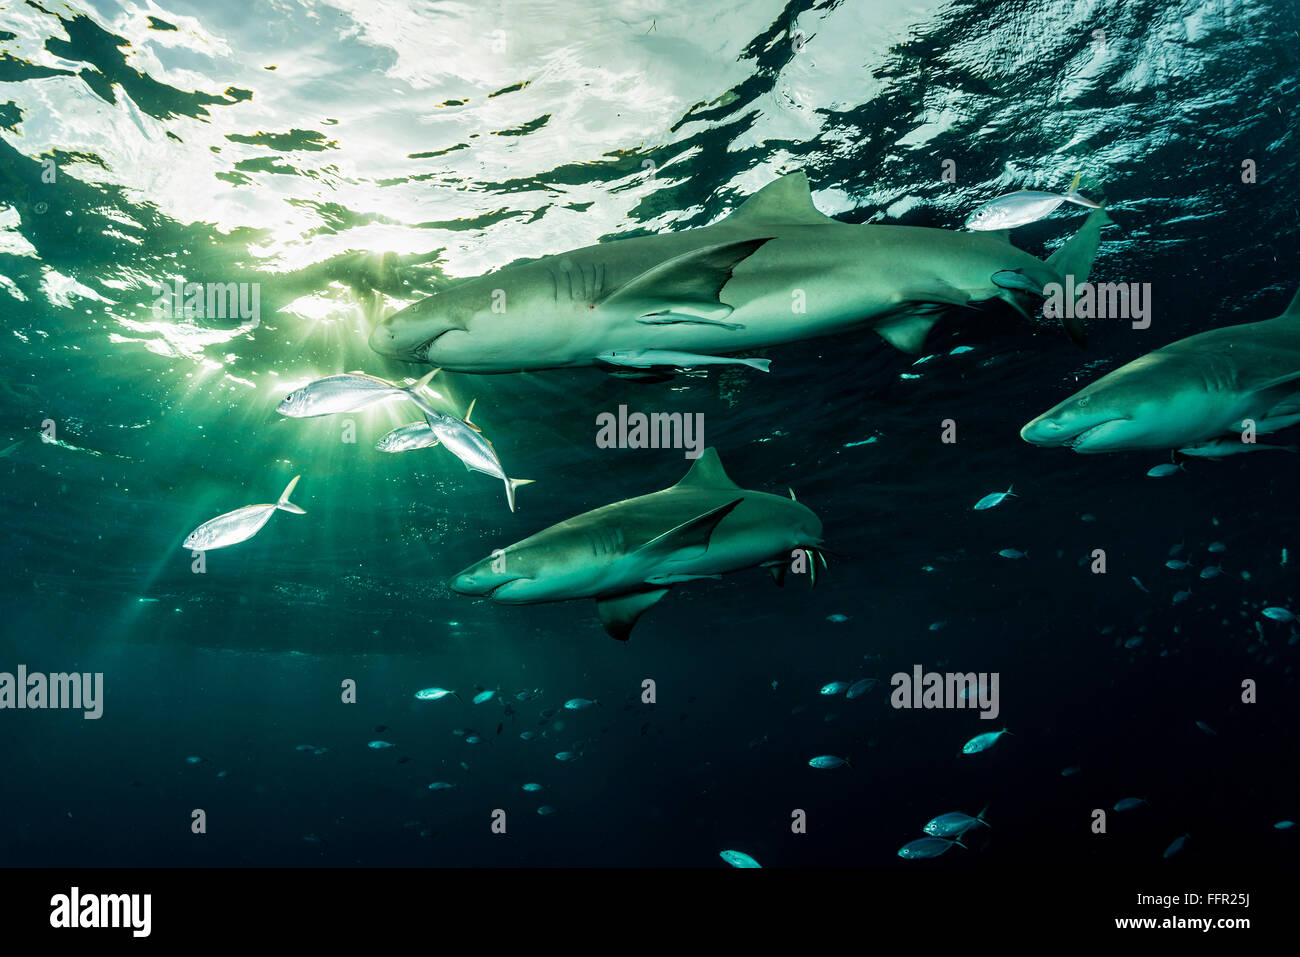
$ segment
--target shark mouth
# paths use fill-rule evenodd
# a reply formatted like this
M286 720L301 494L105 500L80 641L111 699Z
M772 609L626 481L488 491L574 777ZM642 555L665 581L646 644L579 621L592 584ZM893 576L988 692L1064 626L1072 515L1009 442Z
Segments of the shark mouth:
M451 332L462 331L467 331L459 326L450 326L434 335L424 342L410 351L409 355L413 361L422 362L428 362L430 352L435 342Z
M1097 434L1103 429L1116 422L1127 421L1127 417L1118 417L1106 420L1079 433L1068 440L1061 443L1063 446L1068 447L1077 451L1082 444L1085 444L1087 439Z
M510 585L520 581L532 581L535 579L521 576L499 583L482 596L491 599L495 599L502 590Z

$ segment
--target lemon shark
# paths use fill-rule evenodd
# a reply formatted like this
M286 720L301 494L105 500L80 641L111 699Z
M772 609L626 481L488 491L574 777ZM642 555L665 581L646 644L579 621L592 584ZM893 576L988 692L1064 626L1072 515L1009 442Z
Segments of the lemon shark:
M1270 433L1300 423L1300 292L1281 315L1268 320L1222 327L1175 341L1114 370L1026 424L1021 431L1022 439L1037 446L1067 447L1083 454L1142 449L1176 450L1186 455L1212 457L1267 448L1242 438L1247 435Z
M924 227L840 223L815 209L805 173L795 172L771 182L714 225L664 234L615 240L502 268L496 272L459 282L384 319L371 330L370 346L381 355L473 374L598 365L603 354L645 350L694 354L702 360L810 338L870 328L896 348L915 355L942 312L1000 298L1027 316L1046 285L1073 274L1076 283L1085 282L1097 250L1101 227L1110 221L1102 209L1094 210L1074 236L1045 262L1011 245L1005 231L976 233ZM1073 339L1082 344L1082 327L1073 317L1062 320Z
M709 448L697 459L679 482L667 489L601 507L545 529L466 568L448 582L452 591L505 604L528 604L594 597L604 629L614 638L626 641L639 616L677 584L758 566L768 566L779 585L793 559L806 561L814 583L818 560L825 566L821 520L809 509L791 498L739 488L726 474L715 449Z

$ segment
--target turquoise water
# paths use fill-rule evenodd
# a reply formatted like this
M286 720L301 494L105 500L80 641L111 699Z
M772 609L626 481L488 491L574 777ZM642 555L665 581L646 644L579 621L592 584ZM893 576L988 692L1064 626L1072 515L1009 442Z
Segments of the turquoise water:
M1297 289L1296 15L1291 3L1059 3L331 3L6 5L0 12L0 343L5 602L0 668L104 673L104 716L4 710L1 857L12 864L721 865L719 851L738 848L768 866L918 866L895 855L934 814L992 808L979 846L934 866L975 868L1040 861L1045 840L1063 864L1148 862L1185 831L1190 860L1282 861L1289 845L1272 823L1295 815L1293 631L1257 613L1294 595L1296 458L1280 453L1193 464L1167 481L1144 476L1163 455L1080 456L1025 445L1019 427L1097 375L1182 335L1278 314ZM957 228L983 200L1019 187L1062 190L1074 173L1113 210L1095 275L1153 284L1153 329L1096 321L1081 352L1053 325L997 308L945 317L918 365L868 332L771 348L771 374L733 367L664 382L629 382L593 369L437 377L449 409L469 406L511 474L534 478L510 513L499 484L438 449L384 456L373 443L414 414L398 402L339 417L284 419L274 409L288 391L316 377L356 369L396 380L428 370L374 354L366 340L375 322L465 277L601 241L706 226L784 172L806 171L818 209L844 222ZM682 452L599 448L595 416L620 407L704 415L706 437L742 488L796 496L823 520L832 563L815 590L753 570L680 587L647 614L626 646L606 636L589 601L508 608L451 593L446 579L491 552L582 511L672 485L689 465ZM917 665L939 670L1000 672L1007 737L982 757L957 754L988 723L966 712L890 709L888 677ZM207 553L201 575L180 543L201 521L275 496L295 474L303 517L279 512L251 542ZM186 317L154 310L175 281L244 284L248 315ZM1171 604L1183 581L1161 566L1176 543L1204 557L1214 540L1225 542L1224 577ZM1015 233L1015 244L1044 258L1082 221L1065 211ZM1102 838L1087 833L1089 811L1135 794L1151 801ZM818 694L827 681L881 680L861 699ZM1099 543L1113 556L1104 584L1077 565ZM986 513L970 506L1013 483L1018 497ZM959 452L934 441L949 416L961 420ZM853 769L809 769L818 754L850 755ZM460 690L465 700L415 701L431 685ZM494 840L489 816L508 811L513 841ZM1242 678L1268 689L1254 706L1241 703ZM576 696L603 706L541 717ZM213 823L202 839L189 830L193 807ZM816 826L790 833L796 807ZM509 697L471 705L482 687Z

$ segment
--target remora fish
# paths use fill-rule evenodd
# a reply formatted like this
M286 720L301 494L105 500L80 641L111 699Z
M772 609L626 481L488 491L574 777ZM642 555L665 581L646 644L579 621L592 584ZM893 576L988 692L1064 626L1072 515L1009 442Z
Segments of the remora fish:
M604 629L614 638L626 641L640 615L668 592L672 585L775 562L789 563L793 550L804 549L818 557L822 544L822 524L815 514L794 500L739 488L726 474L715 449L707 449L678 483L668 489L604 506L546 529L468 567L448 582L452 591L513 605L594 597Z
M425 423L411 423L394 430L383 437L377 445L377 449L390 452L442 445L458 457L468 470L481 472L500 479L505 483L507 501L511 511L515 512L515 489L520 486L532 483L536 480L507 477L492 444L470 420L476 399L471 402L464 419L435 410L420 398L413 396L425 415ZM425 381L439 370L435 369Z
M806 176L796 171L769 184L720 221L707 227L612 241L509 266L490 274L461 282L389 316L373 328L369 345L382 355L463 372L494 373L594 365L602 354L648 349L717 356L862 329L872 329L893 346L915 355L943 311L1000 298L1027 316L1037 308L1046 283L1086 282L1107 216L1095 209L1074 237L1044 262L1012 246L1005 235L908 226L844 224L815 209ZM1082 343L1082 329L1076 318L1062 318L1073 339ZM792 290L802 290L802 312L792 310ZM504 292L509 310L496 308Z
M1243 420L1252 420L1255 435L1275 432L1300 422L1300 293L1277 318L1210 330L1168 344L1109 373L1022 427L1021 438L1037 446L1067 447L1084 454L1142 449L1175 450L1187 455L1225 455L1225 439L1236 441L1244 452L1273 447L1241 441L1248 430Z
M277 407L277 413L288 417L301 418L356 411L376 403L399 397L411 398L419 403L418 394L436 373L436 368L407 389L383 379L358 372L335 375L316 380L290 393ZM435 392L436 399L442 397Z
M183 542L182 547L194 551L202 551L230 546L245 541L258 533L277 509L297 514L306 514L305 510L289 501L289 497L301 477L296 475L284 490L276 504L250 505L219 516L203 524L190 533Z
M743 365L764 372L770 371L770 360L758 358L744 358L701 355L667 350L647 349L636 349L625 351L614 351L603 353L596 357L599 361L610 365L637 368L650 368L658 366L665 366L685 369L701 365Z
M1100 209L1102 205L1085 198L1076 191L1082 175L1076 173L1066 194L1059 194L1034 190L1022 190L1000 196L983 205L968 217L965 223L967 229L979 231L1010 229L1044 219L1064 203L1068 202L1093 209Z

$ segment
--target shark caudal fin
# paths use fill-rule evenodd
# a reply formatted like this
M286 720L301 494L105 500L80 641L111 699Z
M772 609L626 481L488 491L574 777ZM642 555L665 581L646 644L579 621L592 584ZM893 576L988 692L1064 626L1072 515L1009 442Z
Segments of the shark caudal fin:
M506 478L505 481L506 494L509 507L512 513L516 511L515 504L515 489L520 486L534 483L536 480L513 478Z
M1087 280L1100 243L1100 235L1102 227L1113 223L1103 206L1095 209L1089 214L1076 234L1046 260L1047 264L1063 278L1067 275L1073 275L1076 286Z
M1087 281L1099 246L1101 229L1112 222L1103 205L1092 210L1076 234L1046 260L1046 265L1055 275L1054 281L1065 287L1070 276L1074 288ZM1064 310L1065 314L1060 317L1063 327L1072 340L1081 347L1086 345L1086 338L1081 320L1072 314L1072 310ZM1035 292L1040 296L1045 295L1042 289L1034 289L1035 281L1023 276L1023 285L1004 277L1002 282L995 278L995 282L1009 290L1022 289L1027 292ZM1011 292L1005 299L1023 313L1024 309Z
M306 514L305 510L290 501L289 498L300 478L300 475L294 477L285 488L276 505L276 508L282 510L296 514Z

